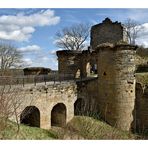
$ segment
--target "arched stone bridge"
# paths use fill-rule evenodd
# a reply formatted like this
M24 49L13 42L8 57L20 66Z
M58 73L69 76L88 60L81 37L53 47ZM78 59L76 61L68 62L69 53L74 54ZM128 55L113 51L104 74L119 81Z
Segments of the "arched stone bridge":
M21 92L21 96L20 94L19 96L22 101L21 105L19 107L20 117L20 123L23 123L32 126L34 126L42 128L47 129L51 128L51 126L63 126L73 118L74 114L74 104L77 99L77 87L75 82L69 81L64 81L61 83L58 82L54 84L47 83L46 85L42 83L36 86L29 84L24 87L20 87L16 86L17 91ZM14 120L15 118L16 117L12 118Z

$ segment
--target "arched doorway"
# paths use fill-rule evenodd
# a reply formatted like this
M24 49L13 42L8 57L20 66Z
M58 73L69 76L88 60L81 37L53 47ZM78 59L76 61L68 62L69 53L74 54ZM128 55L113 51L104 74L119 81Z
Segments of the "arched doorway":
M89 61L86 65L86 76L90 76L91 70L91 66Z
M81 74L81 72L79 68L76 72L75 77L76 78L80 78Z
M75 101L74 106L74 115L83 115L85 111L85 107L86 107L83 99L81 98L79 98Z
M56 104L53 108L51 112L51 126L58 126L62 127L66 125L66 107L63 103L60 103Z
M21 114L20 119L20 123L30 126L35 127L40 127L40 112L38 108L34 106L27 106L23 111Z
M92 64L91 69L91 74L97 74L97 64Z

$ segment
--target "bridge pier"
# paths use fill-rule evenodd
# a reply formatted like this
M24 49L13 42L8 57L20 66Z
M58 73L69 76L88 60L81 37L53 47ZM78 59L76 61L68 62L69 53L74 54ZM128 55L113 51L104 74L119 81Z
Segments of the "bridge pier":
M48 115L46 114L45 113L41 111L40 114L41 112L40 117L40 128L44 129L48 129L47 130L51 128L51 125L50 122L51 124L50 120L50 116L46 116Z

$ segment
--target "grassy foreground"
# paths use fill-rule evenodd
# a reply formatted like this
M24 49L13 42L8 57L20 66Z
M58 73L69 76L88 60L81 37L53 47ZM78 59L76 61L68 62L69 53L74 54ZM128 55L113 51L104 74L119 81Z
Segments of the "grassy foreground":
M134 74L136 75L136 82L143 84L148 84L148 73L146 72L142 72L144 73L138 73Z
M136 139L136 136L128 132L122 131L114 128L102 121L94 119L90 117L82 116L75 116L66 126L62 128L58 127L52 127L52 129L48 130L46 130L34 127L31 127L23 125L20 126L20 132L17 134L16 135L17 128L16 124L11 122L9 124L7 128L2 132L0 132L0 138L3 139L13 139L28 140L32 139L37 140L45 140L64 139L82 139L80 140L89 139L95 140L108 139Z
M20 130L18 134L17 133L17 125L15 123L9 122L9 124L8 124L6 129L4 131L0 131L0 139L15 140L45 140L56 139L56 135L53 133L47 130L41 129L42 128L33 127L22 125L20 125Z
M136 135L132 134L128 132L122 131L110 126L111 125L106 124L106 123L99 120L94 119L90 117L82 116L75 116L67 125L66 127L61 129L59 128L53 128L52 130L55 132L59 139L87 139L94 140L111 139L135 139L137 138Z

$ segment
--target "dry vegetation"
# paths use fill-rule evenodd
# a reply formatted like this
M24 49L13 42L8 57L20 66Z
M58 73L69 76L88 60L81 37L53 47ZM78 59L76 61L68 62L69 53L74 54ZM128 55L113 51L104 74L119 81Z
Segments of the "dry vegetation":
M13 137L15 136L16 140L19 135L20 131L20 120L21 112L19 108L23 104L25 96L25 93L21 90L22 89L18 87L14 87L7 85L1 85L0 88L0 139L5 139L5 133L9 133L9 129L11 134L13 133ZM9 119L13 119L11 120L15 121L15 126L12 126L12 128L15 127L15 131L14 129L12 133L10 129L11 126L10 121ZM31 110L31 109L27 111L26 114L32 111ZM25 117L25 114L23 114L22 119L24 115ZM21 93L19 92L22 91Z
M55 134L53 133L55 132L50 132L50 131L34 127L26 126L21 124L20 127L20 129L17 135L16 134L18 129L17 128L17 124L9 121L7 123L7 127L2 131L0 133L0 139L7 140L48 140L55 139L57 138Z
M20 128L19 132L16 138L17 124L9 121L7 125L7 126L3 132L0 132L0 139L20 139L24 140L29 139L39 140L62 139L67 140L71 139L80 140L96 140L109 139L107 140L114 139L137 139L137 136L128 132L122 131L114 128L104 122L91 118L93 117L79 116L75 116L64 128L58 127L52 127L52 129L48 130L41 129L36 127L31 127L20 124Z
M51 131L54 131L59 139L78 139L93 140L110 139L136 139L137 137L137 136L128 132L122 131L110 126L111 125L106 124L106 123L99 120L97 120L91 117L81 116L75 116L67 125L66 127L62 128L53 127Z
M148 73L136 73L136 82L144 85L148 84Z

